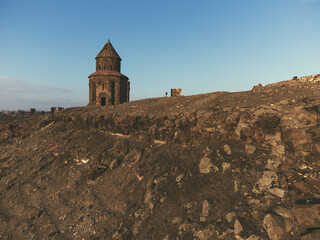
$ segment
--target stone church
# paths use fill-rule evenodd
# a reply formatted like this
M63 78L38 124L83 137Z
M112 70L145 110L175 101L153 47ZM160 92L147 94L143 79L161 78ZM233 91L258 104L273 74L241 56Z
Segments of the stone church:
M96 57L96 72L92 73L89 77L89 105L113 105L122 103L129 102L129 97L130 83L128 77L120 73L120 68L122 60L111 44L110 39L108 41L100 52Z

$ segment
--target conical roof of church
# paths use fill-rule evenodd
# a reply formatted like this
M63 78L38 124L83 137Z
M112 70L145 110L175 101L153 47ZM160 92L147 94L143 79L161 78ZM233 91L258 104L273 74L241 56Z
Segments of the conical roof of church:
M120 60L121 62L121 59L117 52L116 51L113 47L109 39L108 41L100 52L96 57L96 59L99 58L108 58L108 57L112 58L116 58Z

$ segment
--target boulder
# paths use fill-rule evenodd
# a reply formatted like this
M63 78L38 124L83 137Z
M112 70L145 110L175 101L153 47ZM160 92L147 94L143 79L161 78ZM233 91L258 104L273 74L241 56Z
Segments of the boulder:
M264 219L263 222L263 226L266 231L267 232L270 239L273 240L280 240L284 235L285 234L284 229L284 223L283 219L279 216L271 215L272 214L267 214Z

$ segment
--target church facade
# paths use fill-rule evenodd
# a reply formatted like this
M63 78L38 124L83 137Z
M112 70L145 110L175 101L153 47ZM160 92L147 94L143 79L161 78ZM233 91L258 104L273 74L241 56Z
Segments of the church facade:
M111 105L120 104L125 102L129 102L129 97L130 85L129 78L121 73L121 62L122 60L111 44L110 39L108 41L96 57L96 72L92 73L89 77L89 105Z

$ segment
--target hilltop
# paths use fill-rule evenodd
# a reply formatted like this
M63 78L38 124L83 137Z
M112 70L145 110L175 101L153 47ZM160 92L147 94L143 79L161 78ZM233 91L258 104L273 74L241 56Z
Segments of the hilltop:
M20 117L0 116L0 218L0 239L11 239L191 239L246 239L250 240L269 239L297 239L306 240L320 238L320 153L320 75L315 75L263 86L257 85L250 91L230 93L219 92L183 97L146 99L113 106L92 106L66 109L53 115Z

